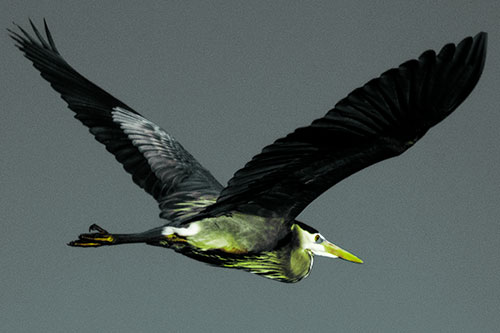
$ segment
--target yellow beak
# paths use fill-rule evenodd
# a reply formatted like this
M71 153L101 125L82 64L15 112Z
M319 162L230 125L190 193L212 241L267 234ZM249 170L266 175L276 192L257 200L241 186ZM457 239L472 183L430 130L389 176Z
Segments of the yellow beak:
M325 240L322 244L324 247L326 252L332 255L342 259L356 263L363 263L363 261L354 255L330 242L326 241Z

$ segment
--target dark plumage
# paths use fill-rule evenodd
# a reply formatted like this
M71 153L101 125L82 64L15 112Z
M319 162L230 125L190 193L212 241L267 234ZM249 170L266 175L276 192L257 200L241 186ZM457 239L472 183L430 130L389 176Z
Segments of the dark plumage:
M482 33L466 38L457 45L447 43L438 54L428 50L420 56L384 73L351 93L324 116L280 139L265 148L233 176L225 188L204 168L168 133L76 72L60 55L45 22L46 40L30 20L36 39L20 27L20 33L9 30L18 47L66 102L75 115L122 165L136 183L157 200L166 225L138 234L112 234L95 225L91 226L91 233L83 234L69 246L92 247L138 242L171 248L192 258L218 266L242 269L284 282L296 282L309 274L314 254L361 262L357 257L327 241L315 229L295 220L296 216L313 200L339 181L376 162L401 154L418 141L427 131L454 111L472 91L479 79L485 63L487 34Z

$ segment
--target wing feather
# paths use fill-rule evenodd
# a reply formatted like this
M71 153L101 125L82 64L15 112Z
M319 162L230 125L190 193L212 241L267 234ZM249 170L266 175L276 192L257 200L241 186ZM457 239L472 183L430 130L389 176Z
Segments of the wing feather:
M264 216L282 216L291 221L313 200L336 183L356 172L374 163L403 153L425 134L428 130L453 112L470 93L478 81L484 67L487 33L480 33L473 38L466 38L456 46L452 44L445 45L438 54L431 50L425 52L417 59L410 60L388 71L352 92L323 117L312 122L310 126L299 128L292 133L266 147L241 169L237 171L214 205L207 207L203 214L215 216L235 211Z
M215 201L222 187L212 175L204 168L169 134L158 126L143 117L131 108L82 76L64 60L58 51L45 21L44 24L46 40L30 20L36 38L34 38L22 28L18 26L20 33L9 30L12 38L17 42L17 46L39 71L42 77L46 79L68 104L69 108L75 112L75 118L88 127L91 134L106 147L132 176L133 181L158 201L161 211L161 217L167 219L173 224L179 223L187 216L191 216Z

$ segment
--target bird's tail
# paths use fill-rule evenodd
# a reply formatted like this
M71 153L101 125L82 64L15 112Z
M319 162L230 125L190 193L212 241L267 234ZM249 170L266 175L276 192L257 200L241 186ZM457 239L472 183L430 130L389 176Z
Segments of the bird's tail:
M106 246L130 243L150 243L162 235L160 231L152 230L144 233L128 234L112 234L95 224L94 224L89 227L89 233L80 234L77 240L69 242L67 245L74 247L95 247Z

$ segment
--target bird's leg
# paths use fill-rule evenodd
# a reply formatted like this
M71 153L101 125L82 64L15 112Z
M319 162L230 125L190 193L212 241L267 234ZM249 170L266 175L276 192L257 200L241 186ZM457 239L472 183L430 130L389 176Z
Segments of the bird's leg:
M156 245L160 240L164 240L165 238L162 234L163 227L159 228L155 228L141 233L117 234L112 234L103 228L93 223L89 228L89 233L80 234L77 240L68 243L69 246L76 247L95 247L106 246L130 243L146 243L152 245Z
M78 240L72 241L68 243L69 246L76 247L97 247L105 245L113 245L117 243L116 238L101 227L93 223L89 228L90 233L80 234ZM91 232L96 231L98 232Z

